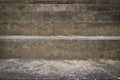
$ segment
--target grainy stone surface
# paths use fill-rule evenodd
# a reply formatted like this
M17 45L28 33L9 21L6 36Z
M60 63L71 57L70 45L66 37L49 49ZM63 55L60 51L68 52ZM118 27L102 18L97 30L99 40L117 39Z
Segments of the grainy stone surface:
M103 79L108 80L113 79L117 80L120 76L120 40L67 40L63 39L53 40L48 39L40 40L28 40L16 39L18 40L13 39L9 40L10 39L3 40L1 37L0 44L0 79L6 80L7 79L23 79L43 79L47 78L48 80L52 79L71 80L69 79L77 80L81 79L96 80L96 79L103 80ZM0 0L0 37L4 35L9 35L9 39L11 35L17 35L17 36L21 35L46 36L61 36L59 35L68 36L116 36L120 37L120 0ZM102 60L104 59L111 59L109 60ZM45 59L47 60L40 60Z
M11 11L18 12L49 12L47 11L53 12L68 11L75 11L76 12L81 11L85 11L86 9L86 5L84 4L78 5L80 4L13 4L15 5L7 4L1 4L0 7L1 12L7 12ZM118 7L120 6L116 6L114 7ZM117 8L116 9L117 11Z
M7 0L5 1L0 1L0 3L3 3L0 6L0 31L0 35L37 35L41 36L52 35L68 35L91 36L118 36L120 35L120 31L119 29L120 24L118 24L120 20L120 9L119 0L114 1L110 0L65 0L66 1L58 0L44 0L46 1L40 0L35 1L33 0ZM113 24L103 24L106 23L109 22ZM86 22L87 23L80 23L82 22ZM99 25L96 25L96 21L97 23ZM91 22L90 24L88 23L87 22ZM77 1L78 3L77 5L76 3ZM12 5L9 3L13 3ZM78 4L80 3L82 3L83 4ZM61 4L56 4L59 3ZM71 3L73 4L68 4ZM96 3L98 4L93 4ZM91 25L92 22L92 27ZM116 23L117 21L117 25Z
M116 23L112 22L107 23L101 22L102 23L97 22L99 23L92 22L88 23L90 22L47 22L43 21L45 22L22 22L6 23L0 23L0 35L30 35L37 36L35 35L40 36L49 36L53 35L56 36L58 35L71 36L75 35L80 36L120 36L120 23Z
M94 11L92 12L97 11L109 11L120 10L120 5L118 4L12 4L14 5L8 4L1 4L0 7L0 11L3 12L7 12L11 11L16 12L49 12L47 11L53 12L68 11L80 12L83 11Z
M41 36L62 35L69 36L73 35L84 36L120 36L120 24L119 26L120 18L120 13L119 6L120 0L114 0L116 1L110 0L64 0L66 1L58 0L27 0L7 0L5 1L1 0L0 3L3 5L0 5L0 11L1 9L0 16L0 35L28 35ZM0 57L2 58L23 57L30 57L51 58L69 59L90 58L102 58L115 59L119 59L120 57L119 53L120 45L120 41L119 40L115 41L104 41L106 40L100 41L85 41L73 40L75 41L69 40L56 40L50 41L52 40L45 41L47 40L29 41L16 41L18 40L4 41L0 40L0 45L1 43L0 49L1 54ZM109 23L110 24L105 24L105 23Z
M36 58L53 59L90 59L99 58L114 59L119 60L120 58L120 41L111 41L107 40L97 41L98 40L93 41L83 40L85 41L79 40L81 41L77 40L1 40L0 43L0 58Z
M14 4L14 3L19 4L23 3L26 4L79 4L83 3L90 4L119 4L120 2L119 0L114 0L116 1L110 0L4 0L6 1L2 0L0 2L2 5L3 3L6 4L10 4L10 3Z
M81 12L76 12L66 11L62 11L60 12L0 12L0 22L5 22L3 21L7 22L11 22L22 21L28 22L26 21L30 22L28 21L120 21L120 11L111 11L105 12L107 11L97 12L91 12L93 11L85 12L87 11L83 12L85 11Z
M31 79L29 80L34 79L42 79L42 80L46 78L54 80L60 80L58 79L67 80L71 79L74 80L78 80L82 79L89 80L95 80L93 79L100 80L109 80L118 79L116 78L120 77L120 61L108 60L98 60L100 59L94 60L49 60L33 59L0 59L0 79L4 78L5 80L8 79Z

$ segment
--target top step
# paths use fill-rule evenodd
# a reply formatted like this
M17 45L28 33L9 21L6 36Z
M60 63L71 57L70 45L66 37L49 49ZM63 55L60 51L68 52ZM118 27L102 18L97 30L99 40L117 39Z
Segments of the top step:
M120 0L0 0L0 4L12 4L16 3L21 4L120 4Z

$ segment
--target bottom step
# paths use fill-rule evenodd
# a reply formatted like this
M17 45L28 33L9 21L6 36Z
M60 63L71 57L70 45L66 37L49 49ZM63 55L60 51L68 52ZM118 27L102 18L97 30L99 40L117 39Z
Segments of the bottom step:
M14 79L17 80L118 80L116 79L120 77L120 61L110 60L49 60L51 61L46 60L36 59L0 59L0 79L4 79L5 80L9 79L14 80Z
M51 59L95 59L93 58L97 59L99 58L106 59L113 59L120 60L120 40L0 40L0 58L34 58Z

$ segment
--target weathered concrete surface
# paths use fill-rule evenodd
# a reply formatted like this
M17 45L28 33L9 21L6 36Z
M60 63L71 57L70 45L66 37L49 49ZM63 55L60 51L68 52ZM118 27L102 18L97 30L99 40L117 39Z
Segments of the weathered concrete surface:
M66 1L58 0L44 0L46 1L40 0L35 1L33 0L8 0L4 1L2 0L0 3L2 3L0 6L0 35L38 35L42 36L55 35L70 35L89 36L114 36L119 36L120 34L120 23L119 25L120 17L120 9L119 0L114 1L110 0L65 0ZM103 23L108 23L106 22L110 22L109 24L105 24ZM10 3L15 3L11 5ZM94 4L94 3L98 3L99 4ZM76 3L77 1L78 3L77 5ZM88 22L92 22L90 23L86 23ZM83 4L78 4L80 3L82 3ZM115 23L116 21L117 23L117 24ZM59 3L61 4L56 4ZM96 24L97 21L97 26ZM92 27L91 24L91 23L92 23Z
M84 79L88 79L93 80L100 79L98 80L106 79L111 80L115 79L117 80L120 76L120 40L64 40L66 39L52 40L48 39L40 40L28 39L30 40L14 39L11 40L7 39L0 39L0 79L27 79L25 78L32 79L46 79L44 78L53 79L62 79L60 80L71 79L75 80ZM61 35L70 36L74 35L81 36L120 36L120 0L0 0L0 35L23 35L28 36L26 35L41 36L52 36L50 35L57 36ZM98 60L100 59L112 59L110 60ZM15 57L17 59L11 59ZM40 60L45 59L47 60Z
M12 4L14 5L8 4L0 4L0 11L3 12L11 12L9 11L18 12L44 12L42 11L46 12L48 11L53 12L68 11L80 12L83 11L94 11L92 12L97 11L109 11L120 10L120 5L118 4Z
M3 79L4 77L4 80L10 79L14 80L15 79L30 79L41 80L45 79L60 80L78 80L82 79L89 80L118 80L116 79L120 77L120 61L108 60L98 60L100 59L94 60L50 60L52 61L37 59L0 59L0 79Z
M46 12L51 11L49 12L53 12L68 11L76 11L74 12L81 11L85 11L86 9L86 5L84 4L78 5L80 4L13 4L15 5L7 4L1 4L0 7L1 12L7 12L11 11L18 12L44 12L42 11ZM119 6L120 5L116 6L115 7L116 11L117 9ZM120 10L119 8L118 10Z
M120 2L119 0L114 0L116 1L110 0L1 0L0 3L3 4L7 4L5 3L10 4L11 3L12 4L16 3L17 4L22 4L20 3L29 4L79 4L83 3L90 4L119 4Z
M97 59L101 58L110 59L114 59L119 60L120 58L120 41L118 40L110 40L112 41L107 40L103 40L99 41L95 40L94 41L90 40L91 41L85 40L0 40L0 58L35 58L52 59L95 59L93 58Z
M36 21L120 21L120 11L110 11L106 12L108 11L95 12L91 11L87 12L86 11L80 12L74 12L68 11L64 12L66 11L63 11L59 12L8 12L10 13L6 12L0 12L0 22L10 22L23 21L27 22L31 21L29 22Z
M71 36L75 35L80 36L120 36L120 23L118 22L119 23L110 22L106 23L102 22L47 22L43 21L45 22L22 22L6 23L0 23L0 35L32 35L37 36L35 35L44 36L49 36L53 35L55 36L60 35Z

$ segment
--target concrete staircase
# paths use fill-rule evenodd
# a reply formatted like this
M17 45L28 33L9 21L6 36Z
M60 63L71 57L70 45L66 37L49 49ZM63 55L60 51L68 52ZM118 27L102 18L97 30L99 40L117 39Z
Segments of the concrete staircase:
M86 60L90 59L94 60L105 59L115 60L119 63L120 57L120 0L0 0L0 59L9 59L13 58L17 59L21 59L25 60L27 58L32 59L32 58L36 59L57 60L70 60L68 61L75 60ZM119 77L120 76L119 72L120 68L112 67L108 69L115 68L118 72L113 71L113 73L115 77ZM86 78L90 78L92 77L87 76ZM95 76L92 78L96 78Z

